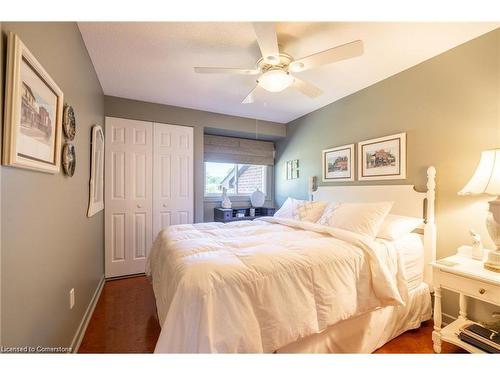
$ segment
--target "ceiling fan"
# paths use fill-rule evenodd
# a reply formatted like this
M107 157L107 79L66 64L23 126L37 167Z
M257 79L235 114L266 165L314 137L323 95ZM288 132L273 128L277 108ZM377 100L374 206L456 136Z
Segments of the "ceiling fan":
M311 98L315 98L321 95L323 91L314 85L290 74L300 72L338 61L360 56L363 52L363 42L358 40L328 49L296 60L289 54L279 51L278 42L274 23L260 22L255 22L253 26L262 56L256 63L256 67L251 69L237 68L209 67L194 67L195 73L206 73L210 74L219 73L224 73L244 75L260 75L256 80L256 85L242 102L243 104L253 103L254 99L254 94L259 86L268 91L273 92L280 92L289 87L294 87L305 95Z

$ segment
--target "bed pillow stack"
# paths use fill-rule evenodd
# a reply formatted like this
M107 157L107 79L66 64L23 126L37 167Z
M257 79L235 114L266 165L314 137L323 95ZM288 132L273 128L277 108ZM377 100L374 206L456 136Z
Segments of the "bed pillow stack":
M309 222L316 222L320 218L324 211L326 204L325 202L317 201L311 201L299 200L289 197L278 211L274 215L275 217L292 219Z
M372 238L379 238L392 241L396 240L410 233L422 224L422 219L413 217L389 214L394 202L358 203L343 203L299 200L289 197L282 206L275 214L274 217L291 219L315 223L349 231Z
M318 224L327 225L332 227L346 230L360 234L371 238L375 238L381 227L386 217L392 208L393 202L380 202L376 203L330 203L325 209L322 215L317 222Z

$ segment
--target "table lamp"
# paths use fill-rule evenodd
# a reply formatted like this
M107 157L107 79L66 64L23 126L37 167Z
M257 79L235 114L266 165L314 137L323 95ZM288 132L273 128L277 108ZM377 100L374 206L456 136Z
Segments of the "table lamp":
M500 272L500 200L498 196L500 195L500 148L496 149L488 150L482 152L479 164L476 169L472 177L463 189L459 191L458 195L472 195L487 194L497 196L496 199L489 202L489 212L486 221L486 226L489 234L495 245L495 250L489 252L487 259L484 264L485 268L496 272Z

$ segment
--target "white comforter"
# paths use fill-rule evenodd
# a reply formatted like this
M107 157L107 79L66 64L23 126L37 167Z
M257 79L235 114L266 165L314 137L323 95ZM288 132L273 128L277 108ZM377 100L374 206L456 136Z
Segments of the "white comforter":
M264 218L258 220L226 224L212 223L173 226L162 231L156 239L148 259L147 274L151 276L156 299L159 319L162 327L155 352L186 353L203 352L271 352L299 339L321 331L333 324L379 307L406 303L407 291L402 261L394 249L349 232L320 225L287 219Z

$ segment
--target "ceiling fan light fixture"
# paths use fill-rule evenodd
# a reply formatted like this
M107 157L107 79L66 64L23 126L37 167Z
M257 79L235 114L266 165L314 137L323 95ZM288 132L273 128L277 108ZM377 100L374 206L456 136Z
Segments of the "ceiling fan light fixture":
M289 66L289 70L293 72L299 72L304 69L305 66L304 63L300 62L291 62Z
M293 83L294 79L289 73L281 69L273 69L267 71L261 75L257 81L260 86L266 90L272 92L281 92L287 88Z

